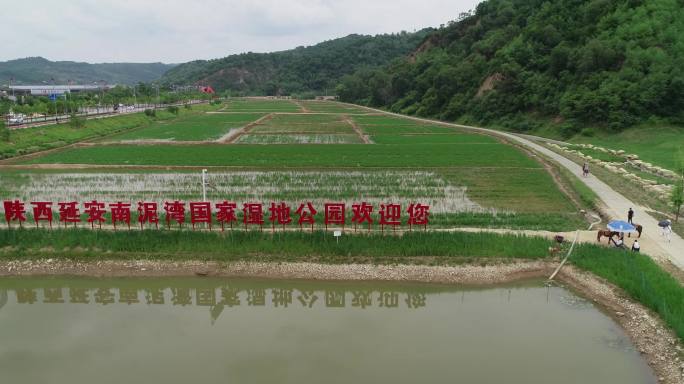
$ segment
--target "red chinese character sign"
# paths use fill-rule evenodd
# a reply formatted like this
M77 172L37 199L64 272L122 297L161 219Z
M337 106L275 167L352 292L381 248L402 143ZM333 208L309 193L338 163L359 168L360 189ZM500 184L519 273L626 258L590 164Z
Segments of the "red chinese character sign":
M380 218L379 222L383 231L385 226L392 226L392 228L396 230L396 227L401 225L401 206L398 204L381 204L379 214L380 214Z
M21 227L24 221L26 221L26 215L25 204L17 199L13 201L4 201L3 205L5 213L5 219L9 227L11 221L18 221Z
M315 221L315 215L318 213L311 202L302 203L296 211L296 214L299 215L298 223L301 231L303 224L309 224L311 227L311 231L313 232Z
M272 229L274 232L276 223L283 226L283 230L285 229L285 225L290 224L292 220L290 213L290 207L286 203L282 202L278 204L272 202L270 209L269 207L270 215L269 220L272 224Z
M74 226L82 221L81 220L78 206L78 202L58 202L59 210L59 221L64 223L65 228L68 223L74 223Z
M131 212L130 211L131 204L127 203L117 202L109 205L111 213L111 218L114 229L116 229L117 222L124 223L128 226L128 229L130 229Z
M260 229L262 229L264 223L263 210L263 204L259 203L244 203L243 206L243 222L245 226L245 229L247 229L249 225L259 225Z
M234 222L237 222L236 212L237 204L226 201L216 204L216 211L217 209L216 218L217 222L221 223L222 231L225 229L225 223L229 223L231 230Z
M205 223L208 225L208 229L211 230L212 215L211 210L211 203L207 202L191 202L190 205L191 222L194 231L196 223Z
M354 228L356 231L357 225L362 224L367 221L368 225L368 231L370 231L373 220L371 214L373 210L373 206L365 202L360 203L362 204L353 204L352 207L352 220L351 220L354 224Z
M324 222L327 230L329 225L340 225L343 231L346 222L345 213L345 203L326 203L324 206L325 209L324 214Z
M409 216L408 223L410 230L415 225L422 225L426 229L429 222L429 206L418 203L412 203L407 210Z
M132 215L130 202L115 202L109 203L93 200L83 203L83 212L78 202L57 202L58 221L66 226L72 222L75 226L82 221L81 213L93 229L97 223L98 229L109 222L115 230L124 224L129 230ZM402 208L400 204L394 203L380 204L378 212L374 217L375 206L367 202L351 204L351 220L355 230L361 225L366 225L369 232L376 220L383 231L387 225L395 229L402 225ZM216 222L221 224L222 232L227 224L233 229L233 224L238 222L237 210L238 204L234 202L224 201L213 205L209 202L189 202L189 215L193 230L200 224L205 224L204 228L211 230L214 222L214 209ZM346 223L346 204L342 202L328 202L323 205L323 219L326 231L331 226L344 230ZM294 222L292 207L285 202L272 202L267 207L273 232L277 224L284 230ZM5 220L9 228L15 222L22 226L27 219L26 203L19 200L4 200L3 204ZM246 230L251 226L258 225L261 230L265 221L264 204L251 202L242 204L242 220ZM137 220L141 229L153 225L158 229L159 217L157 202L137 202ZM419 203L411 203L405 211L408 215L407 224L412 231L413 226L422 226L426 229L429 222L430 206ZM163 207L168 229L174 221L181 228L186 219L186 202L176 200L172 202L164 202ZM301 231L306 224L313 232L318 212L313 203L309 201L298 205L294 213ZM33 218L37 228L40 222L46 222L52 229L53 209L53 202L39 201L31 203Z
M155 228L158 228L159 217L158 216L158 204L155 202L138 202L138 221L140 225L141 229L143 229L143 225L146 223L155 225Z
M52 202L30 202L33 207L33 218L37 228L40 221L47 221L50 228L52 228L52 221L53 217L52 206Z
M164 203L164 209L166 213L166 218L167 228L170 228L170 222L174 221L178 223L179 227L182 227L182 225L185 221L185 204L179 201L175 201L171 203L167 202Z
M84 203L84 212L87 216L87 222L91 224L91 228L94 228L94 224L97 223L100 229L103 222L105 222L104 214L106 213L104 203L93 200L94 201Z

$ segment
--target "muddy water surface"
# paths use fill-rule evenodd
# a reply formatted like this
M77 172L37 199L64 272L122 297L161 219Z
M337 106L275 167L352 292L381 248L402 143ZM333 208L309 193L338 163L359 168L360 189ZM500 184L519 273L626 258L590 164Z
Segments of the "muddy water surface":
M270 383L363 383L572 383L633 384L654 383L654 376L617 324L587 301L560 287L546 288L539 281L484 288L458 288L440 285L215 279L16 279L0 279L0 370L3 383Z

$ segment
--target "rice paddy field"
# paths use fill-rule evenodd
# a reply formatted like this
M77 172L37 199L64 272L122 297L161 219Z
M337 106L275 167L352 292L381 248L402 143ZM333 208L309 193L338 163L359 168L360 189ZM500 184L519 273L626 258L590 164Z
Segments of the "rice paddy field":
M203 113L184 116L168 121L160 121L149 127L120 134L108 137L103 140L110 141L160 140L177 141L208 141L218 139L233 129L242 127L264 116L264 114L254 113L223 114L211 113Z
M58 201L73 200L130 201L201 200L200 168L208 168L210 187L206 198L211 201L262 202L283 201L295 206L306 200L320 206L326 202L400 203L404 207L413 201L431 205L431 221L437 227L486 227L567 230L585 226L585 220L569 197L563 194L543 165L519 149L490 136L368 112L362 108L334 102L254 99L232 99L216 109L161 120L82 146L61 149L32 156L7 160L0 163L0 196L11 199ZM235 135L229 140L218 140L230 132Z

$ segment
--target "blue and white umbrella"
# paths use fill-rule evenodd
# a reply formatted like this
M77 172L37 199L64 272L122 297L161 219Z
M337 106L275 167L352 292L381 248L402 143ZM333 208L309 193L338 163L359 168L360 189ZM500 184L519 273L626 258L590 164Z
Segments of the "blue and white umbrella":
M617 220L615 220L608 223L607 228L612 231L616 232L627 233L635 233L637 232L635 226L625 221Z

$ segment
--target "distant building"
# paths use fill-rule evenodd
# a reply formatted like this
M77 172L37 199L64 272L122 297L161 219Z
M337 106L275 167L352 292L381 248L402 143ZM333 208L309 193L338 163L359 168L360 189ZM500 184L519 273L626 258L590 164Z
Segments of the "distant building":
M337 100L338 98L338 96L326 96L320 95L315 97L316 100L331 101Z
M98 91L102 89L109 89L109 85L102 86L98 85L48 85L43 84L39 85L12 85L7 88L16 95L26 95L47 96L52 94L63 95L61 94L89 91Z

